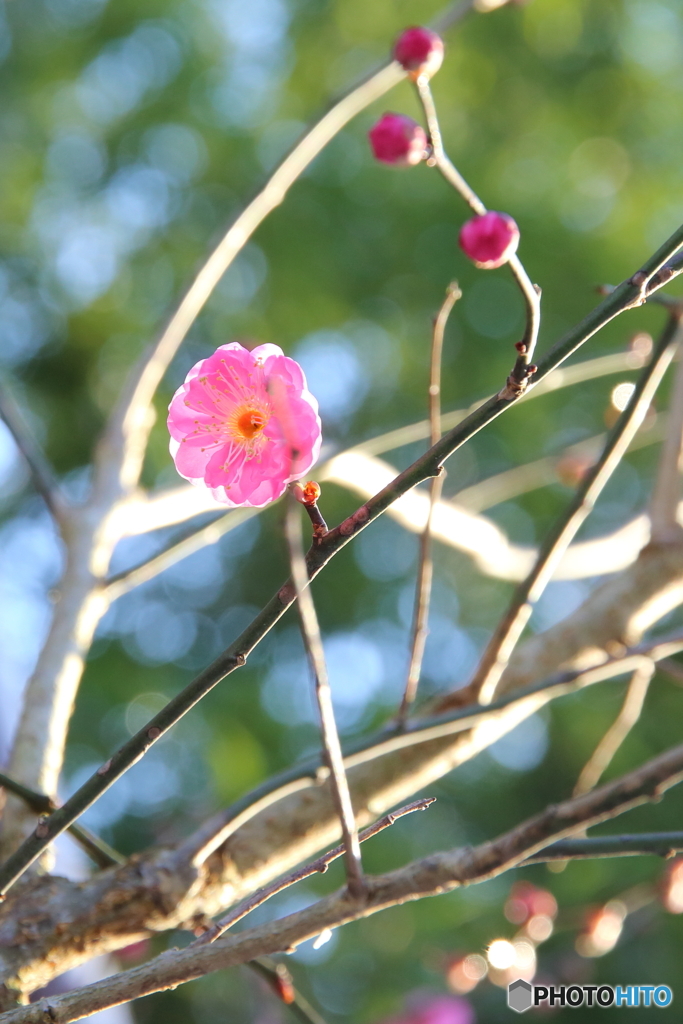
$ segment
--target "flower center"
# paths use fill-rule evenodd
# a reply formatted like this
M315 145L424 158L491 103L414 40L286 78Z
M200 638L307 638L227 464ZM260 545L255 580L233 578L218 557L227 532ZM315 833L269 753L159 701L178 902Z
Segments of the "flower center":
M236 418L235 425L236 432L242 436L245 440L251 440L261 432L266 423L266 418L262 412L254 409L248 409L239 413Z

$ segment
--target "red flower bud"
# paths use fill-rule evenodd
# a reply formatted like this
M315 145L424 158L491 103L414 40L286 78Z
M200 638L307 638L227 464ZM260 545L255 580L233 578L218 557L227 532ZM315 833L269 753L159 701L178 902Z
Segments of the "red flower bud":
M459 240L460 246L465 253L480 269L491 269L499 267L506 263L516 251L519 242L520 232L514 219L505 213L491 211L483 215L474 217L465 223L460 231Z
M315 505L319 499L321 494L321 489L319 484L314 481L309 481L302 485L299 483L293 485L293 491L297 501L306 506Z
M410 27L402 32L395 44L393 53L394 59L408 71L413 72L416 76L423 75L430 77L438 70L442 63L444 54L444 43L438 34L429 29L421 27Z
M368 133L370 142L375 158L382 162L399 166L409 166L416 165L424 159L428 143L426 134L421 126L408 116L386 112Z

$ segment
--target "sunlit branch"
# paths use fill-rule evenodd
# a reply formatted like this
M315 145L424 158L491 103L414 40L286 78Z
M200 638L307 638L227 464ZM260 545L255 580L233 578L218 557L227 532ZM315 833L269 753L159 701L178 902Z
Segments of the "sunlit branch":
M347 771L395 752L472 729L539 693L546 693L548 700L555 699L585 687L633 672L643 666L666 659L683 650L683 635L677 633L643 642L591 669L568 670L506 694L485 707L473 705L458 708L442 714L408 721L401 731L392 726L347 747L344 760ZM319 756L269 779L204 824L178 848L174 860L177 870L191 863L197 866L247 822L291 793L322 784L319 773L323 766Z
M198 529L151 558L132 568L112 576L104 583L104 592L107 598L111 602L138 586L154 578L175 564L199 550L218 541L234 529L260 513L263 509L251 508L233 510L221 516L209 524Z
M667 426L650 503L649 512L651 524L651 538L653 543L664 543L682 539L683 531L677 519L677 515L681 494L681 475L683 468L683 360L679 360L676 369L669 406Z
M211 972L247 962L258 957L292 949L326 929L332 929L400 903L450 891L464 885L491 879L528 860L552 843L588 827L613 818L648 801L660 799L665 791L683 779L683 746L677 746L612 783L582 796L553 805L495 839L474 847L436 853L387 874L367 877L365 897L354 900L345 888L294 914L202 945L169 950L138 967L62 995L47 997L0 1015L1 1024L65 1024L111 1006L180 985Z
M403 695L398 714L399 724L404 722L415 699L419 682L427 635L433 572L433 564L431 552L432 539L431 534L434 509L441 497L444 473L432 478L430 486L429 507L426 521L420 539L420 555L417 575L409 666ZM428 390L430 418L430 444L435 445L441 437L441 369L444 334L447 322L454 305L462 295L456 282L449 286L443 303L434 321L430 361L430 381Z
M246 662L247 656L293 603L294 593L291 581L287 581L244 631L224 652L125 744L46 821L40 836L33 832L0 868L0 895L4 893L60 834L90 806L169 729L221 680ZM382 514L396 499L416 485L436 475L447 458L485 426L515 404L517 398L504 387L501 392L483 404L372 498L310 549L306 559L309 579L315 577L336 553L363 529ZM683 245L683 225L646 261L638 272L615 289L578 325L566 334L539 362L533 379L540 381L558 366L607 323L626 310L640 305L653 288L661 285L651 283L658 271Z
M556 454L516 466L485 478L455 493L451 500L471 512L478 513L510 499L558 482L564 461L579 457L587 466L596 461L605 443L607 435L602 433L568 446ZM661 442L665 428L665 416L659 414L647 420L643 430L634 438L629 448L630 452Z
M574 795L578 796L594 788L597 784L631 730L639 719L655 668L655 662L645 663L635 670L629 683L624 701L617 717L602 738L581 772L574 789Z
M556 369L527 391L518 401L522 403L574 385L614 374L642 368L645 360L640 353L629 351L600 356ZM361 451L370 454L381 454L424 439L430 436L430 421L426 419L373 437L354 446L348 451ZM483 400L479 400L466 409L454 410L441 415L442 430L451 430L481 406Z
M463 694L463 699L474 699L483 704L489 703L516 644L531 614L533 606L545 589L560 559L594 506L599 496L614 472L646 415L653 397L666 370L683 333L680 317L671 316L649 363L642 373L626 408L609 434L603 453L578 486L574 499L559 518L541 547L533 569L516 591L509 608L493 635L470 684Z
M195 941L194 945L213 942L232 926L280 891L316 873L325 873L332 862L345 854L345 846L341 844L310 863L260 889L224 916ZM370 826L359 833L358 838L360 842L366 841L393 824L398 819L413 812L427 809L437 798L423 798L386 815Z

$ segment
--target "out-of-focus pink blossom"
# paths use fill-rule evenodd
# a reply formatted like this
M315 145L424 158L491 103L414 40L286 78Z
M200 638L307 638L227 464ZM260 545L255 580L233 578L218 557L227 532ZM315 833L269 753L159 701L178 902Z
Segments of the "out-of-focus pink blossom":
M475 1012L470 1002L457 996L441 995L430 997L421 996L416 1002L414 1007L399 1017L386 1020L383 1024L475 1024Z
M183 384L175 393L169 407L168 426L171 436L170 448L178 473L193 484L209 489L216 500L229 506L263 507L283 494L288 483L308 472L318 456L321 440L321 427L317 402L307 389L303 371L296 361L284 355L278 346L267 344L248 350L237 342L222 346L211 356L194 365ZM276 393L278 406L286 405L286 424L275 402Z
M515 924L523 924L531 917L541 915L554 919L557 914L558 909L556 900L552 893L547 890L539 888L530 882L523 880L514 883L504 909L505 915L509 921Z
M683 913L683 859L680 858L675 860L667 867L661 887L661 894L662 902L666 910L671 913L678 914Z
M411 118L405 115L386 112L368 133L371 146L375 158L382 162L399 166L413 166L422 161L426 153L428 142L424 129Z
M407 70L413 72L417 75L426 75L431 77L441 66L444 55L444 45L440 36L432 30L422 27L410 27L403 31L395 43L393 54L395 60Z
M476 216L465 223L460 231L459 240L460 246L465 253L480 269L492 269L502 266L517 251L520 235L518 227L514 219L505 213L491 211L483 215Z

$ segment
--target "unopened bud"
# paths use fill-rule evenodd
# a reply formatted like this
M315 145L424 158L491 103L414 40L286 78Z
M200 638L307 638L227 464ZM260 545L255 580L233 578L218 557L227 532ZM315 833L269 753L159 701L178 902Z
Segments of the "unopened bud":
M373 155L379 161L397 166L413 166L421 162L426 154L428 142L424 129L409 116L393 113L385 113L368 133Z
M306 506L315 505L319 499L321 494L321 489L319 484L314 481L309 481L304 484L296 483L292 489L297 501Z
M442 40L436 32L424 27L410 27L403 31L396 41L393 52L395 60L416 77L423 75L430 77L440 68L444 55L444 45Z
M464 224L459 234L459 244L466 255L481 269L493 269L504 265L517 250L520 237L519 229L513 218L505 213L491 211L483 215L473 217Z

